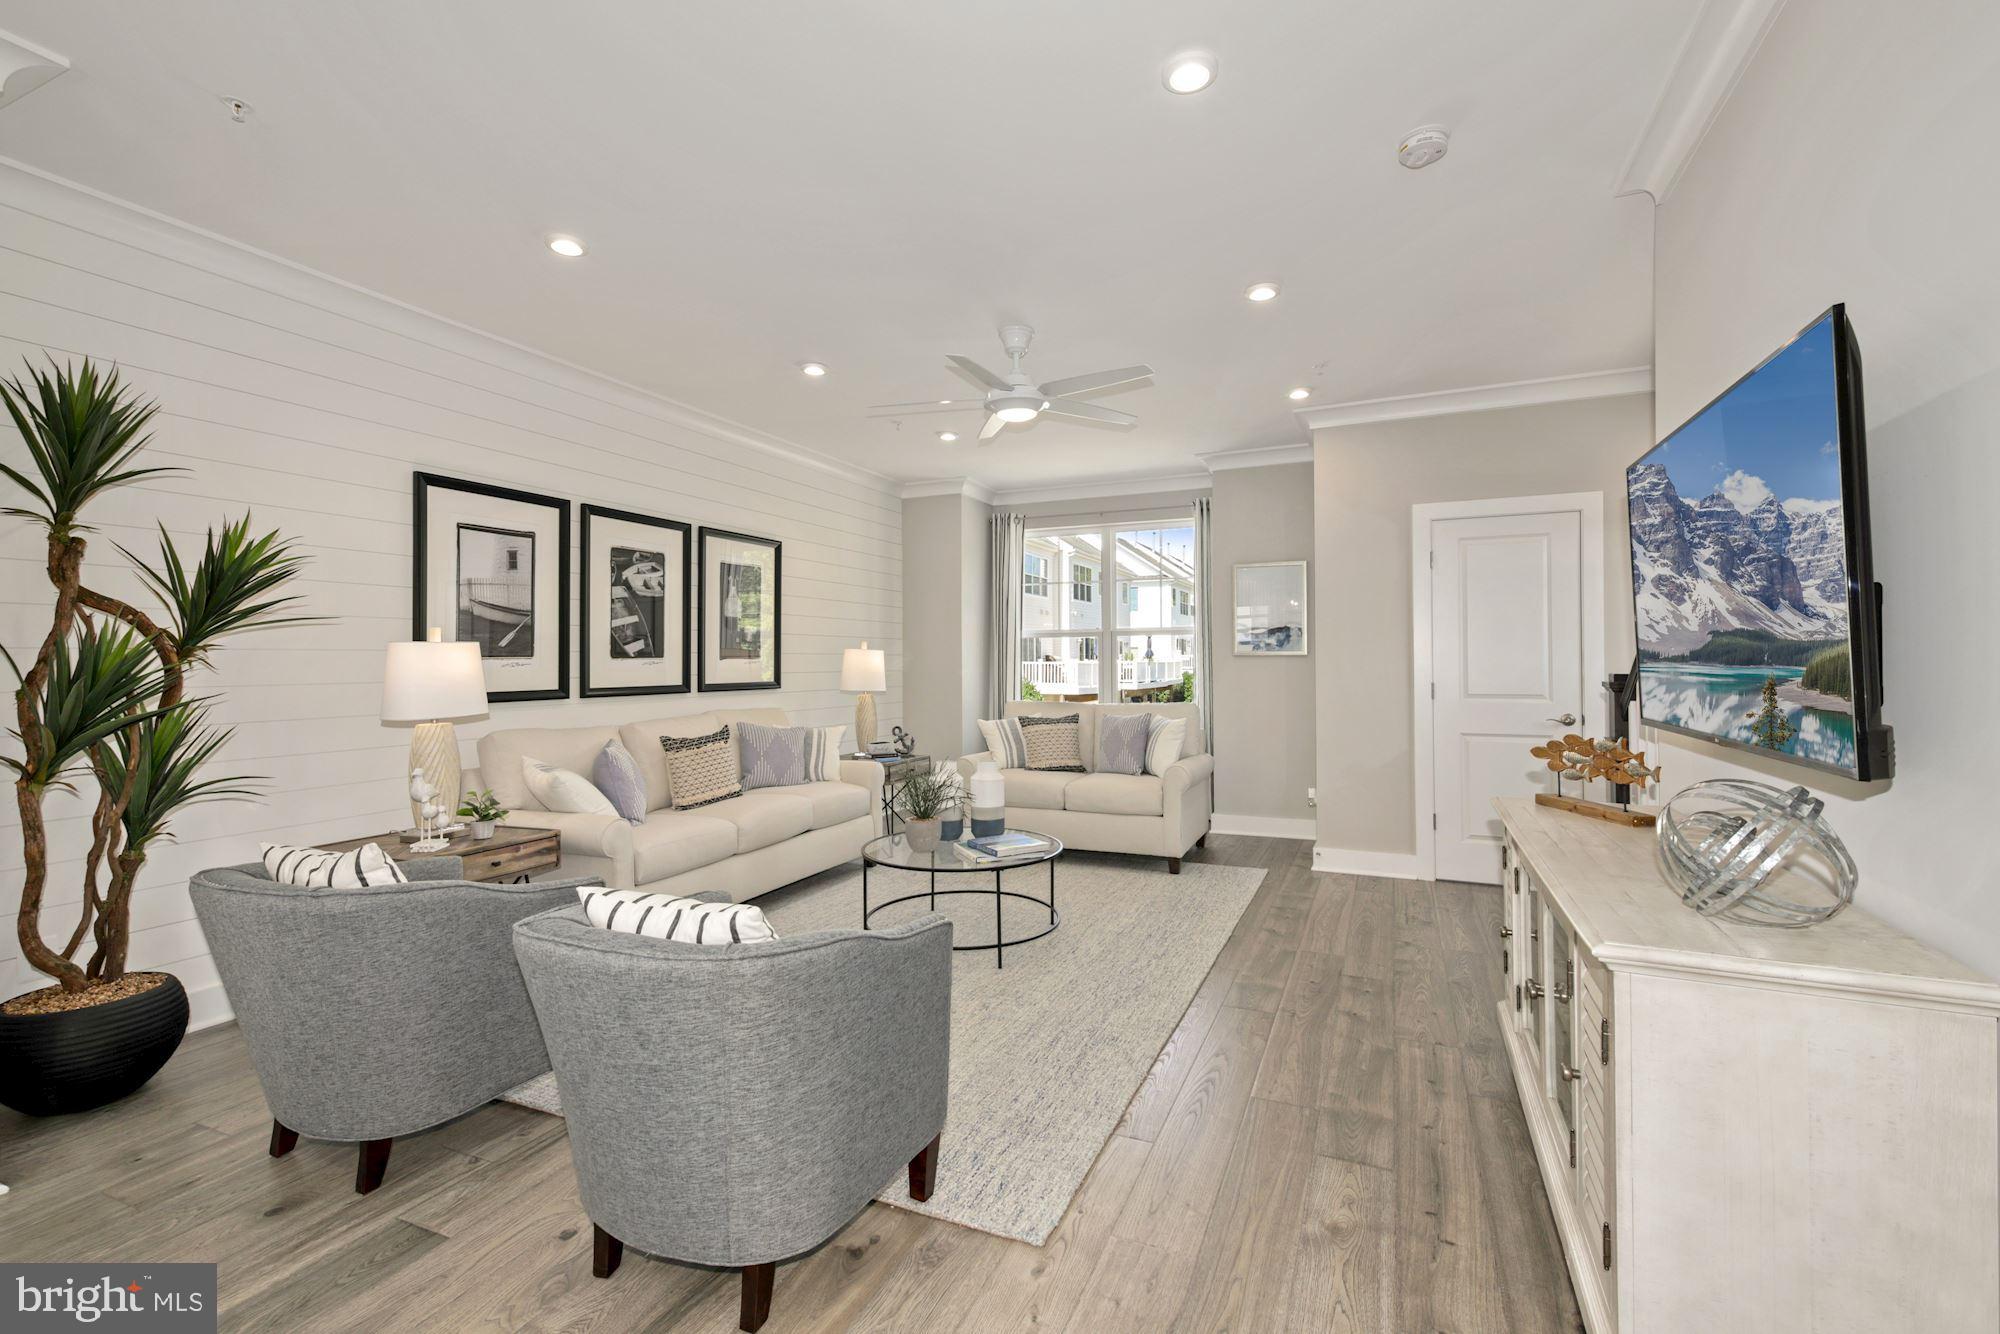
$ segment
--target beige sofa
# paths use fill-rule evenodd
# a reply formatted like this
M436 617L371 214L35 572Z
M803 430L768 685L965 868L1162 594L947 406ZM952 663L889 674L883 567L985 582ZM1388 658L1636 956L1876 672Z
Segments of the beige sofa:
M1015 701L1005 705L1006 716L1079 714L1085 773L1004 769L1008 826L1053 835L1070 848L1166 857L1169 871L1178 874L1183 854L1206 839L1212 812L1213 758L1207 753L1198 706L1190 703L1077 704ZM1189 722L1182 757L1161 775L1096 773L1096 721L1108 712L1161 714ZM958 766L967 777L990 755L982 753L961 758Z
M556 829L562 834L562 875L598 875L611 887L652 889L679 894L718 890L740 901L855 859L864 843L880 832L883 766L867 761L841 760L840 780L754 789L740 796L685 811L672 808L662 737L710 734L724 724L752 722L775 726L791 725L782 709L716 710L617 726L497 730L478 740L479 770L465 775L465 786L489 788L510 813L504 823ZM605 743L618 737L645 773L649 802L647 821L635 827L619 817L550 812L541 808L527 789L520 762L525 755L589 777Z

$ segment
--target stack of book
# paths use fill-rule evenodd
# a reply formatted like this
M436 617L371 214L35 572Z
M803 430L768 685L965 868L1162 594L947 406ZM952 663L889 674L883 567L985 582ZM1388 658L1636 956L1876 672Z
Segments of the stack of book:
M997 835L964 840L953 845L956 855L967 862L977 865L1005 862L1044 851L1051 846L1050 841L1039 836L1013 831L1007 831Z

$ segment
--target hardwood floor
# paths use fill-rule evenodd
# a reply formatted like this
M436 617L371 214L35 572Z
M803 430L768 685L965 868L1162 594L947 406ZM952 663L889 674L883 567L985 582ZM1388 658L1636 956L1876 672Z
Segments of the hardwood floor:
M1189 859L1267 867L1269 874L1054 1235L1041 1249L875 1204L819 1251L779 1267L769 1331L1363 1331L1537 1334L1582 1328L1488 999L1498 994L1497 889L1313 874L1306 843L1216 836ZM355 1147L304 1140L283 1160L268 1156L269 1115L235 1028L196 1033L145 1091L97 1114L40 1121L0 1111L0 1252L10 1260L219 1260L224 1330L729 1331L737 1326L738 1277L629 1255L610 1280L592 1279L592 1229L579 1204L562 1121L499 1102L438 1130L397 1142L385 1183L366 1197L354 1194Z

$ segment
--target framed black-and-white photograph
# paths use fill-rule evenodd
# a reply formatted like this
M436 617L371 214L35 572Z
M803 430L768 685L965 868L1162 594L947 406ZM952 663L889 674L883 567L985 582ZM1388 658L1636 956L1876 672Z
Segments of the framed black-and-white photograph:
M699 533L700 599L699 689L705 691L776 689L780 686L781 642L781 542L770 539L703 527Z
M1305 656L1308 652L1307 562L1299 561L1234 565L1234 653L1238 656Z
M447 641L476 641L480 646L489 701L564 699L568 694L569 503L564 500L435 474L414 474L413 638L424 639L430 627L439 628Z
M580 692L583 697L682 693L690 690L691 630L689 610L691 528L689 524L586 504L580 507L582 540Z

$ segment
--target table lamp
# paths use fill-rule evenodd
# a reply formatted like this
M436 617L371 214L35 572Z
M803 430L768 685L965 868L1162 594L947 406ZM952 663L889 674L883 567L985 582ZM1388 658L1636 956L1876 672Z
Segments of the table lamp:
M440 629L432 627L427 641L394 642L387 645L381 719L387 725L414 725L409 757L410 768L421 768L449 810L456 810L460 799L461 765L453 722L485 717L488 706L479 644L475 641L443 642ZM412 801L413 816L422 819L418 803Z
M876 739L877 719L872 692L886 691L886 663L884 650L871 649L864 640L858 648L844 650L839 689L849 692L858 692L855 717L856 753L866 754Z

